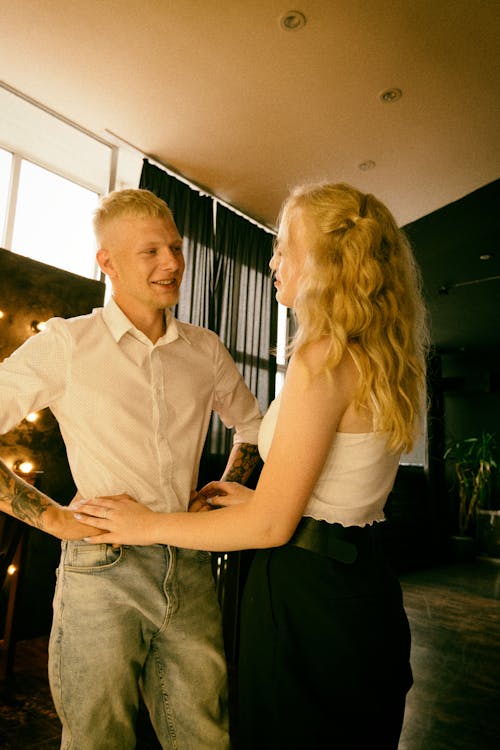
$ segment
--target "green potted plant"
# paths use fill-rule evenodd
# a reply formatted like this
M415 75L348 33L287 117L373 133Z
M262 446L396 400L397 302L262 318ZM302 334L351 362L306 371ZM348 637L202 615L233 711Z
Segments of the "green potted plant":
M449 446L445 453L445 458L453 462L458 495L458 503L456 519L456 524L459 537L475 540L478 523L478 515L480 510L496 510L496 499L495 486L497 463L497 449L496 436L491 433L484 432L477 437L466 438L456 442Z

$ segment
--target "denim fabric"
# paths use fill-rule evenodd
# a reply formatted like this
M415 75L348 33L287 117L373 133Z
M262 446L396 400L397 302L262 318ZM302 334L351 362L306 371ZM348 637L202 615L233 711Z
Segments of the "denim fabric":
M229 747L227 711L227 681L222 639L221 617L214 586L209 553L172 548L164 546L114 548L104 544L90 545L83 542L64 542L54 601L54 619L49 648L49 674L53 698L63 726L62 745L63 750L130 750L135 747L135 726L141 689L161 746L169 750L224 750Z

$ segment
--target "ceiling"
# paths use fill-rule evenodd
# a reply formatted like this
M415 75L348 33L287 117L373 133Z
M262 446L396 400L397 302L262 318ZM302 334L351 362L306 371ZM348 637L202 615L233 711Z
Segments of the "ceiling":
M500 176L499 124L500 67L499 63L500 5L496 0L303 0L293 4L307 19L304 28L285 31L280 21L291 9L285 0L29 0L3 3L0 37L0 70L4 83L111 142L117 137L271 228L288 189L298 182L316 180L346 181L375 194L388 204L401 226L416 222L495 181ZM425 285L429 289L476 277L486 269L458 259L481 250L474 230L447 232L445 223L440 229L442 241L432 244L437 225L430 223L431 245L420 248L425 278L428 265L437 275ZM434 302L433 316L443 313L441 346L461 346L446 329L448 312L467 288L480 297L498 291L498 281L478 286L458 287ZM402 90L400 100L383 103L380 93L393 88ZM497 227L488 240L499 256ZM368 162L374 163L371 169L359 169ZM466 223L462 208L456 215ZM421 225L419 239L427 237ZM475 218L483 227L485 216Z

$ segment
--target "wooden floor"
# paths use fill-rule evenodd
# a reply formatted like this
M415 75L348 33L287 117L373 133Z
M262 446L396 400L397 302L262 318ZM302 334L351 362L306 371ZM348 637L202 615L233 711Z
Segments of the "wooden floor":
M415 683L408 697L405 719L399 750L499 750L500 740L500 561L481 561L475 563L450 566L412 574L402 577L405 604L412 631L412 664Z
M401 580L413 637L412 656L415 683L409 695L399 750L497 750L500 746L500 561L479 560L474 563L446 566L404 575ZM13 685L3 685L0 695L0 749L5 750L55 750L59 747L60 733L59 723L51 702L46 676L46 638L20 642L17 647ZM146 721L141 721L137 750L155 750L158 746Z

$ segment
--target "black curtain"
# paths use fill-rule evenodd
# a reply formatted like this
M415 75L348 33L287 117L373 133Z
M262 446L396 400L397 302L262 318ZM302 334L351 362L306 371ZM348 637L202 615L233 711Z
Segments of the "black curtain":
M217 207L215 244L217 261L216 268L216 321L217 331L238 364L248 385L259 401L262 410L266 409L273 397L276 368L275 358L271 353L276 344L277 306L273 298L273 289L269 268L269 262L272 254L273 236L253 223L218 203Z

